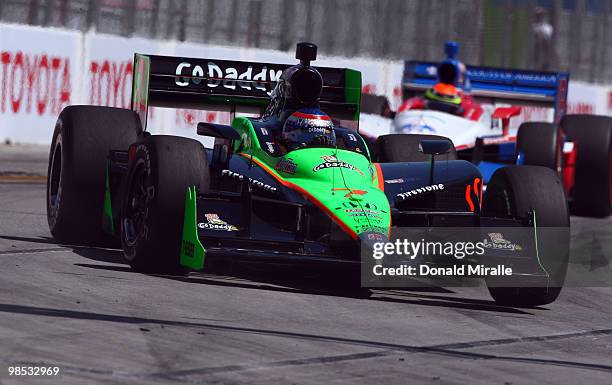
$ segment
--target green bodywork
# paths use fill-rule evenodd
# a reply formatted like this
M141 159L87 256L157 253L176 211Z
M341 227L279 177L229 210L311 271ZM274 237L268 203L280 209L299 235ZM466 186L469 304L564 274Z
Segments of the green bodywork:
M112 196L110 188L110 180L109 163L110 162L106 161L105 170L105 191L104 202L103 223L103 227L104 231L113 236L115 235L115 229L113 213L112 202Z
M241 117L233 119L232 125L242 139L234 141L234 153L244 157L255 167L260 167L286 187L299 193L325 213L352 238L357 239L364 233L375 233L384 238L388 237L391 225L391 213L389 201L384 193L379 187L378 175L374 164L370 162L369 155L335 148L305 148L292 151L280 157L273 157L261 148L251 121L247 118ZM187 190L180 259L181 265L198 270L204 267L205 250L198 238L196 198L195 186ZM293 169L279 166L279 164L294 165ZM358 140L363 140L357 135Z
M262 149L251 121L243 116L233 119L232 126L238 133L241 139L233 141L233 153L246 158L255 167L262 167L284 186L297 192L324 212L349 235L355 239L364 233L376 233L387 238L391 224L389 200L379 186L378 175L369 155L335 148L306 148L292 151L281 157L274 157ZM326 86L343 88L343 100L326 100L322 96L321 103L326 102L331 116L338 119L353 120L356 124L359 120L361 92L361 72L349 69L327 69L335 72ZM180 259L181 265L198 270L204 267L205 250L198 237L197 216L196 198L196 187L190 187L186 194L185 209ZM135 76L135 84L132 95L132 108L141 114L141 120L146 121L146 109L150 103L155 104L156 90L149 91L149 97L138 92L151 75L149 57L137 54L135 60L139 74ZM269 100L241 95L226 95L202 94L202 104L238 106L260 106L262 113ZM287 169L281 170L278 163L296 165L295 170ZM342 70L344 81L333 80ZM355 135L358 140L362 140L359 135Z
M148 56L139 54L135 54L134 59L132 91L131 109L138 114L143 129L146 129L147 125L149 98L149 93L150 71L151 62Z
M344 90L345 96L345 101L356 106L356 112L353 118L354 121L359 121L360 111L362 83L361 72L359 71L349 69L345 69L345 86Z
M326 212L330 217L355 238L366 232L374 232L387 236L391 225L389 201L379 186L378 176L374 165L370 162L368 154L332 148L305 148L292 151L280 157L273 157L261 148L250 120L240 117L233 120L232 124L242 139L234 142L234 152L253 159L253 162L262 167L282 184L301 193L310 201ZM292 173L285 172L278 164L289 164L296 165ZM327 166L343 164L339 167L325 167L327 162ZM363 140L357 135L357 140Z
M184 220L182 232L182 238L180 254L180 264L191 269L200 270L204 268L205 249L199 239L198 235L196 203L196 186L187 188L185 203Z

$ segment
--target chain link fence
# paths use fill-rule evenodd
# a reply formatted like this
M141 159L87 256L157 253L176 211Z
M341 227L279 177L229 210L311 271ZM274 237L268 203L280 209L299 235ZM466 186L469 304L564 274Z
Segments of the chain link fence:
M66 28L130 36L285 50L292 50L296 42L305 40L317 43L321 52L331 55L400 59L439 60L442 56L443 43L451 38L461 43L461 57L465 63L531 69L571 71L573 79L612 84L612 0L0 0L0 21Z

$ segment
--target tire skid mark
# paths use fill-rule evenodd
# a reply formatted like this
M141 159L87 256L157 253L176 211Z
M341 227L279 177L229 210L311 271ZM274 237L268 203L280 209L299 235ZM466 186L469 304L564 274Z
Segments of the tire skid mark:
M224 372L232 372L288 366L295 366L345 361L349 360L375 358L401 353L414 353L431 354L475 360L499 360L541 365L549 365L601 371L612 372L612 366L601 364L527 357L508 356L462 351L461 349L530 342L538 342L601 335L612 335L612 329L600 329L551 335L497 339L439 345L421 346L404 345L383 342L290 332L191 322L153 319L106 314L100 314L77 311L30 307L18 305L0 304L0 312L17 312L45 316L73 318L134 324L162 324L242 333L246 333L351 345L385 350L371 352L334 356L287 360L257 364L233 365L214 367L206 367L159 373L131 373L102 369L66 366L68 374L93 374L142 378L155 378L174 379L175 377L203 375ZM60 366L60 363L46 363Z
M403 352L396 350L385 350L381 351L377 351L347 354L342 355L311 357L312 358L293 359L263 363L245 364L240 364L221 366L190 369L180 370L162 373L151 373L150 375L156 377L177 378L184 379L183 376L203 375L227 372L235 372L249 370L255 370L294 366L299 366L317 364L324 364L337 362L358 360L383 357L391 355L401 354Z
M41 362L30 362L22 361L13 363L19 365L58 366L62 369L62 374L75 375L92 375L142 379L159 379L172 380L186 382L194 382L185 377L211 374L275 368L339 362L382 357L401 353L400 351L392 350L367 352L339 355L314 357L308 358L277 361L265 363L241 364L212 367L189 369L166 372L152 372L143 373L118 371L110 369L102 369L63 365L59 363Z
M262 335L302 339L353 345L358 345L384 349L413 350L417 352L429 350L439 350L458 349L474 347L491 346L525 342L544 341L601 335L612 335L612 329L598 329L549 335L485 340L447 344L429 345L422 346L397 344L382 342L302 333L273 330L269 330L216 324L168 320L87 312L9 304L0 304L0 312L28 314L42 316L124 323L131 324L149 324L181 326L242 333L249 333Z
M6 209L0 209L0 213L20 214L25 215L42 216L46 217L46 214L44 213L40 213L24 211L17 211Z
M26 254L30 254L46 252L53 252L72 251L72 248L62 247L55 247L53 248L42 248L32 249L14 250L10 250L0 251L0 255L11 255Z
M486 346L504 345L516 343L543 342L572 338L585 337L599 335L612 335L612 329L598 329L600 330L580 331L576 332L541 336L535 336L499 339L476 341L437 345L430 346L431 348L444 349L465 349Z
M172 380L184 383L201 383L201 376L255 370L261 370L297 366L313 365L378 358L405 353L420 353L439 354L475 360L494 360L516 362L537 365L568 367L579 369L612 372L612 366L607 365L540 358L533 358L484 354L429 348L403 347L405 348L330 356L324 356L250 364L240 364L180 370L176 371L147 373L117 371L110 369L99 369L65 365L55 362L16 362L21 365L56 366L61 368L63 374L86 377L95 376L122 378L160 380Z
M114 251L112 252L121 251L118 249L113 249L101 247L89 246L73 246L68 245L64 246L45 248L25 249L9 250L0 250L0 255L25 254L37 253L48 252L58 252L67 251L72 252L78 249L98 250L107 251Z

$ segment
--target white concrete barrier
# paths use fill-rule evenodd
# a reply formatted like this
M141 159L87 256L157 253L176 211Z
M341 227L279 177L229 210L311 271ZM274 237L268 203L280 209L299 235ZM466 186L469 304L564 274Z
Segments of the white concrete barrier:
M294 53L250 48L230 47L124 37L38 27L0 23L0 140L9 140L13 142L46 144L50 142L55 121L62 108L71 104L90 104L129 108L133 73L132 60L134 52L153 54L217 58L252 61L291 63L295 62ZM392 108L396 109L401 101L401 80L403 65L402 61L384 61L362 58L328 57L321 54L316 65L354 68L362 71L364 92L385 95L389 98ZM225 113L176 109L150 108L149 128L152 132L172 134L197 138L195 128L198 121L227 122L230 116ZM571 112L580 112L612 115L612 87L570 81L568 105Z
M82 35L77 32L0 24L0 139L18 142L41 143L50 142L54 123L60 110L67 105L81 102L77 93L82 67Z

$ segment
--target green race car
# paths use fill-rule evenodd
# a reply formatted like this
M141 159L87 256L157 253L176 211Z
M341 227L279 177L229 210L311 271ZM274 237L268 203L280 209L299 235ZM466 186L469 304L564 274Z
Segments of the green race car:
M490 227L521 228L531 235L535 246L502 252L491 250L476 261L465 259L461 263L510 264L516 273L499 280L487 279L492 296L502 304L535 305L553 302L559 294L567 268L569 234L556 235L553 249L545 246L543 227L568 229L569 219L564 192L556 174L545 167L517 166L500 169L491 179L483 199L481 174L473 164L458 159L450 140L424 135L390 135L379 138L371 150L357 131L362 77L356 70L310 66L316 55L316 45L299 43L296 55L301 63L293 66L206 59L135 55L132 110L92 106L69 106L60 113L50 153L47 202L50 231L59 242L119 246L134 271L173 274L205 269L211 260L232 258L278 262L299 261L353 270L363 285L377 286L368 276L374 247L393 240L395 230L420 228L429 233L440 227L458 227L479 230ZM149 105L231 111L234 116L231 125L198 123L197 134L214 137L214 148L206 149L199 141L175 136L151 135L145 130ZM239 117L242 111L259 114L258 118ZM386 162L403 156L405 161Z

